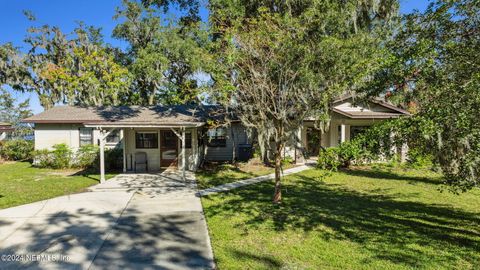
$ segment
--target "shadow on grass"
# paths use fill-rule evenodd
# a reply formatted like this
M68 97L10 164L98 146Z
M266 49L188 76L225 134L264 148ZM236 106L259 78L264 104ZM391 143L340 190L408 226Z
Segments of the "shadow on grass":
M353 176L365 177L377 179L385 179L396 180L407 181L412 184L419 182L429 184L436 184L434 185L442 184L442 181L438 178L434 178L414 176L402 175L391 171L387 171L378 169L371 169L367 170L359 169L346 169L341 171L344 173Z
M480 258L480 217L475 214L448 207L417 202L395 200L397 195L378 195L362 193L347 189L339 185L327 184L318 179L300 174L287 181L284 186L283 201L279 206L271 203L273 188L272 183L263 183L245 188L234 190L225 194L207 196L205 200L212 200L213 203L205 208L207 219L219 215L222 219L241 215L244 221L241 226L248 226L250 233L256 233L266 226L280 233L287 229L300 230L305 232L316 231L325 239L349 240L357 243L374 254L374 258L414 267L421 267L428 264L432 258L431 249L442 251L448 249L451 253L440 255L435 259L444 263L452 263L460 257L478 266ZM369 177L386 177L381 174L355 171L349 173ZM429 247L429 251L417 247ZM393 178L398 176L387 174Z
M234 257L239 259L242 260L253 260L262 263L262 265L266 266L270 268L274 268L279 269L282 265L282 263L278 260L269 256L263 256L258 254L254 254L250 252L246 251L232 250L230 250L230 252Z
M70 176L80 176L94 180L100 183L100 174L99 170L90 168L86 169L84 169L69 175ZM112 177L112 175L117 175L123 173L122 170L118 169L112 169L114 170L110 170L106 171L106 178L108 179Z

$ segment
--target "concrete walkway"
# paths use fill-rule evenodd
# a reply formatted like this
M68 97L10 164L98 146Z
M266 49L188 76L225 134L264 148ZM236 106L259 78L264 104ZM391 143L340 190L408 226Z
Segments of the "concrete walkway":
M205 189L198 191L198 196L205 196L216 193L228 191L237 188L258 183L261 182L273 179L275 178L275 173L257 177L238 181L217 186L210 188ZM309 160L306 164L296 167L284 170L281 176L285 176L287 175L297 173L309 169L313 168L316 162Z
M200 200L196 195L196 184L192 173L187 174L187 181L183 181L176 171L167 171L160 174L122 174L102 184L92 187L89 192L65 196L21 206L0 210L0 256L12 254L23 255L42 255L32 262L32 257L18 261L6 261L12 257L0 257L0 269L16 269L20 268L37 269L198 269L210 269L214 267L211 246Z

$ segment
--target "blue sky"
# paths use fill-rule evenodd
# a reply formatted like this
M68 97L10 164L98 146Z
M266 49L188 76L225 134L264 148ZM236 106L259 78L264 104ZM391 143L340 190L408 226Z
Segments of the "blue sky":
M80 1L60 0L0 0L0 44L11 42L16 46L23 47L23 39L27 29L32 24L25 17L22 12L24 10L29 10L33 12L37 19L36 24L41 25L46 24L59 26L63 31L67 33L73 30L76 25L76 21L82 21L89 25L94 25L103 29L103 33L105 37L105 41L115 46L123 47L127 46L125 42L117 40L111 38L111 34L116 23L112 18L115 12L115 8L121 4L121 0L84 0ZM424 10L428 4L428 0L400 0L401 10L402 13L408 13L415 9ZM35 113L41 112L42 109L35 94L31 93L20 93L12 91L13 95L22 100L29 98L31 107ZM203 19L207 19L207 12L202 10L201 15Z

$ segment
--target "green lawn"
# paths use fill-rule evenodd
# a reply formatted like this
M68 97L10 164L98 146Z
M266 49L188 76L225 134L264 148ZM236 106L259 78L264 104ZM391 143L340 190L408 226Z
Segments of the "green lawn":
M10 163L0 164L0 209L33 202L67 194L82 192L86 187L99 183L99 175L72 175L76 172L61 170L41 169L33 167L27 162ZM114 175L110 174L105 176L109 178Z
M376 167L339 172L327 177L321 170L310 170L284 178L283 203L275 207L271 202L273 187L272 182L258 184L224 193L207 196L202 199L209 228L216 261L219 269L269 269L273 268L292 269L480 269L480 193L478 189L457 196L447 191L440 192L440 176L424 170L404 170L397 168Z

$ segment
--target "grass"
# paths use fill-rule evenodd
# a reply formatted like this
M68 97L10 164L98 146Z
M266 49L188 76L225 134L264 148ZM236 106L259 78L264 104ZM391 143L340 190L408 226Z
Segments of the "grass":
M440 175L424 170L405 170L398 168L376 167L366 167L326 175L324 171L314 169L285 177L282 204L277 206L272 204L273 182L267 182L202 198L218 269L416 269L480 269L480 190L474 190L460 195L438 190L442 187Z
M274 167L265 166L257 159L253 159L246 163L228 164L207 164L203 169L196 172L196 178L199 189L204 189L228 183L274 173ZM287 169L293 167L293 164L285 164L282 169Z
M62 170L41 169L33 167L27 162L13 162L9 163L0 164L0 209L29 203L46 199L63 195L81 192L87 187L99 183L99 175L92 174L76 175L74 171ZM109 174L105 176L110 179L113 174Z

